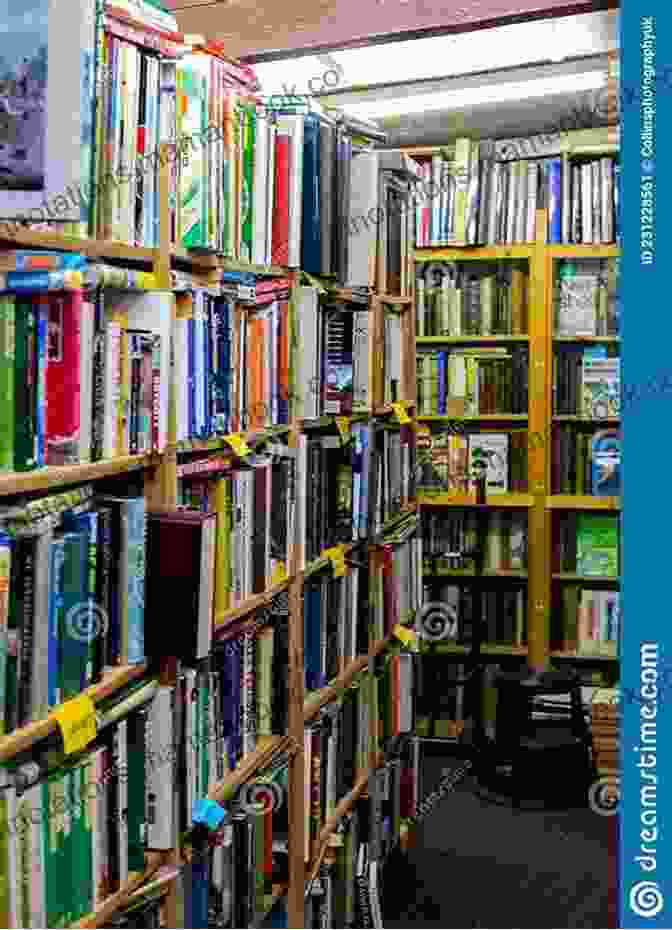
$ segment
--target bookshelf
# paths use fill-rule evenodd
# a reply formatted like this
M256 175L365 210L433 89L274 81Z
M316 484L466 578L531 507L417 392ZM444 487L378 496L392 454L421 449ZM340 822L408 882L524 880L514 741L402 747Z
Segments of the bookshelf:
M528 332L524 335L415 336L417 351L442 347L523 344L529 348L529 388L527 413L518 415L449 416L445 415L419 416L419 420L437 427L443 423L497 425L525 421L530 435L547 437L547 441L529 444L527 452L527 494L493 493L488 495L485 504L479 504L474 495L449 491L444 488L418 487L418 504L423 514L447 508L468 509L485 507L488 511L524 508L527 515L528 548L527 583L527 645L523 647L484 644L482 653L526 656L530 667L546 668L553 659L615 662L615 655L583 654L575 649L553 649L551 638L551 615L557 604L553 588L566 583L580 583L605 587L617 587L619 578L603 578L553 570L553 543L554 521L562 521L567 513L619 513L621 505L618 497L554 493L551 478L551 437L554 424L576 426L588 423L596 427L616 426L618 418L586 419L577 415L555 413L553 395L553 352L565 346L599 345L617 348L620 341L617 336L597 336L557 337L554 331L555 308L554 291L558 261L619 258L620 248L614 245L565 245L547 242L548 216L545 210L536 210L535 242L516 246L443 246L415 248L415 260L418 265L438 261L468 263L473 261L524 260L528 268ZM441 644L438 649L447 654L459 654L466 649L455 644ZM416 153L423 156L432 155L436 150L429 148ZM445 571L446 578L459 577L459 571Z
M324 299L369 315L367 405L340 416L303 417L300 403L290 400L288 423L250 429L235 419L231 426L253 453L269 443L280 443L294 458L314 436L346 440L359 424L381 442L366 460L367 481L379 483L383 505L372 505L366 533L309 552L297 518L294 538L288 538L284 577L231 603L229 592L216 582L227 570L217 549L212 617L212 647L208 662L219 645L234 642L281 596L287 597L288 648L284 679L287 707L285 732L258 736L254 750L244 752L223 777L210 781L198 797L227 807L238 792L283 759L287 767L288 881L274 885L266 911L279 899L287 898L287 926L305 926L305 890L334 858L333 837L360 802L381 793L375 775L388 762L381 750L389 735L374 716L364 718L370 731L363 736L353 777L317 825L310 853L306 858L306 732L329 708L371 688L381 702L393 699L379 682L404 650L388 626L389 594L383 591L395 570L386 560L410 549L416 506L412 474L414 435L411 425L415 410L414 297L371 286L364 293L311 272ZM291 353L295 365L302 347L298 324L300 292L305 280L299 266L253 263L229 257L216 249L190 250L174 243L173 180L167 157L158 168L157 246L149 248L117 241L11 226L0 226L0 246L4 249L55 250L153 275L153 291L169 296L171 346L180 316L181 292L175 278L186 275L194 288L222 291L223 275L232 272L250 273L265 279L287 278ZM245 461L225 437L181 438L178 379L174 366L169 373L165 444L161 452L121 455L76 465L43 467L32 471L0 473L0 496L11 505L19 494L30 500L87 485L97 488L135 488L150 515L167 515L178 508L185 481L198 475L201 465L217 458L220 477L235 474ZM342 557L346 579L359 570L360 585L372 588L371 600L356 601L354 610L364 632L353 650L339 658L338 671L318 688L306 689L307 645L304 641L304 602L308 585L327 586L340 576ZM134 869L94 910L68 925L80 927L103 927L128 905L136 892L155 881L161 886L162 916L165 926L184 926L184 876L192 864L194 848L178 834L174 816L171 848L146 848L144 869ZM127 696L129 686L158 678L158 689L177 689L185 670L178 665L179 656L162 653L146 663L116 667L84 692L95 706ZM0 763L25 762L41 741L55 738L59 725L53 713L0 736ZM389 463L403 446L403 489L394 495L382 484L389 479ZM221 481L210 504L219 517L224 510ZM389 358L377 352L377 340L389 339L394 330ZM394 371L394 389L390 389L390 364ZM411 269L413 255L401 257ZM409 623L405 615L398 616L399 624ZM376 617L369 628L368 611Z

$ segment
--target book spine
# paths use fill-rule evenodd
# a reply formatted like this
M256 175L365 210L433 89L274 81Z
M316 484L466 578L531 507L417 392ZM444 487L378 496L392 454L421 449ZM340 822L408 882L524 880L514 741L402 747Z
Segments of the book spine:
M14 466L15 374L15 305L13 295L1 295L0 300L0 414L2 418L0 422L0 471L12 472Z

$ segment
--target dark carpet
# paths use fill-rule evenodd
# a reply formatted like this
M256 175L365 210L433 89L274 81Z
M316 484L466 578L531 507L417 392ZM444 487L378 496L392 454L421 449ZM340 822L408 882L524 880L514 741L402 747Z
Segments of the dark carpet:
M456 790L440 801L418 829L416 847L405 855L396 853L389 859L384 876L384 928L421 927L479 928L616 928L615 893L617 817L598 816L587 807L563 811L518 810L486 802L476 794L476 780L467 777ZM460 764L448 758L426 758L423 764L423 797L435 788L443 772Z

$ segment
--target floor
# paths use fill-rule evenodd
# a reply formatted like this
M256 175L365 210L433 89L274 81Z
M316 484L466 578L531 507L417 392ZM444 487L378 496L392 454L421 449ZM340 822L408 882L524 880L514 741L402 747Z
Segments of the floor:
M520 811L486 802L478 796L476 780L466 777L453 792L439 802L419 828L416 846L407 856L394 855L385 871L384 928L421 927L477 928L616 928L615 895L617 816L599 816L586 807L565 811ZM442 775L460 764L443 756L425 759L423 797L435 788Z

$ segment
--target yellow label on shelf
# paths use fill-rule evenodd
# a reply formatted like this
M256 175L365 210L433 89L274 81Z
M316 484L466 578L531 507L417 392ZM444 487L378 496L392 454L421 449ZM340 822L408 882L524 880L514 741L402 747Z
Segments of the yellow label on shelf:
M402 402L392 403L392 408L397 417L398 421L402 424L406 424L412 422Z
M272 585L280 584L286 581L288 576L286 570L284 563L278 563L275 567L272 574Z
M324 551L322 556L332 561L333 577L342 577L345 573L345 554L343 546L339 546Z
M250 454L252 450L248 447L242 434L238 433L234 433L224 437L224 439L233 450L239 457L244 457Z
M96 738L97 730L95 707L91 698L85 695L80 695L64 704L52 713L61 731L65 754L75 753L83 749Z
M336 423L343 442L345 443L350 437L350 422L348 417L342 416L338 416L336 419Z
M415 631L402 626L400 624L396 624L392 629L392 633L403 645L408 646L415 643L416 639L417 639Z

